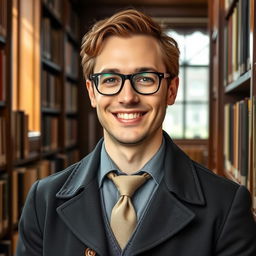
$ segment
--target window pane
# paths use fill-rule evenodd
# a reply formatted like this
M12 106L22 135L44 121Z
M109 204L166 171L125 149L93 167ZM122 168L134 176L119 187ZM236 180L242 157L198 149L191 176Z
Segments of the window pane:
M207 102L208 100L208 67L187 67L186 70L186 79L187 83L186 94L186 101L203 101Z
M208 104L186 104L186 124L185 137L188 139L204 139L208 138Z
M185 58L185 54L184 50L185 44L185 37L183 33L179 33L176 31L171 30L167 30L166 32L168 36L173 37L171 38L175 39L178 44L178 45L180 52L180 63L183 63Z
M202 65L208 65L209 63L209 38L207 34L203 34L202 32L198 31L195 32L191 34L187 34L185 37L185 47L186 51L185 58L186 63L191 65L195 64Z
M183 132L183 118L184 106L181 104L175 103L177 104L171 105L173 106L168 106L166 113L166 116L163 124L163 128L171 137L176 138L182 138L184 137Z
M183 80L184 74L184 68L180 67L179 80L179 84L178 93L176 98L176 102L179 102L184 101L184 78Z

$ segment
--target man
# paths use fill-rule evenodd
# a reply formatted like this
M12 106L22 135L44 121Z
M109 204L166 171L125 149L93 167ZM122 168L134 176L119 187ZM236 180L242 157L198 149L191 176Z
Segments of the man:
M167 106L174 104L178 88L179 52L176 42L164 34L160 27L149 17L135 10L127 10L118 13L108 19L98 22L83 38L81 55L84 74L91 104L96 110L104 131L104 138L99 142L94 151L79 162L61 172L39 181L34 184L28 196L19 225L19 241L16 256L97 255L147 255L208 256L213 255L224 256L243 256L256 255L256 227L251 211L250 193L244 187L217 176L210 171L189 159L161 129Z

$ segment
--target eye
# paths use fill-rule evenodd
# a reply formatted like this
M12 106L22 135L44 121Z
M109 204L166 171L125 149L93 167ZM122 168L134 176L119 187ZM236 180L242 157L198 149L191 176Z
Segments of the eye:
M150 85L155 84L156 80L154 76L155 75L149 74L139 74L139 75L135 77L135 83L139 85Z
M121 79L118 76L110 74L104 74L106 75L102 75L100 78L100 84L108 86L111 85L115 85L119 84Z
M117 79L114 77L110 77L112 78L107 78L103 79L103 81L101 82L106 83L113 83L117 82Z

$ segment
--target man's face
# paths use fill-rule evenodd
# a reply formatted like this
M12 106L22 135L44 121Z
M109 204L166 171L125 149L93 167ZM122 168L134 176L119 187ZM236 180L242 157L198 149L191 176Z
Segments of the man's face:
M96 108L99 120L104 129L104 137L115 143L130 145L144 144L162 138L162 124L165 114L167 105L174 104L178 86L178 78L174 78L169 86L166 79L162 79L160 88L154 95L141 95L134 91L129 80L126 80L120 93L113 96L105 96L98 93L90 80L86 82L92 107ZM104 44L103 49L96 59L94 73L113 72L124 74L128 74L135 73L142 70L146 71L167 72L162 59L162 54L157 41L152 37L141 35L136 35L126 38L113 36L108 38Z

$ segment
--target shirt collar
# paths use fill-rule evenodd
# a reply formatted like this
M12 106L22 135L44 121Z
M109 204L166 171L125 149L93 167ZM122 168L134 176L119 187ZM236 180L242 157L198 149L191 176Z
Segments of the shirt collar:
M162 142L162 143L159 149L156 153L140 170L133 174L139 174L137 173L145 172L151 175L151 176L156 183L159 184L162 178L164 173L163 169L163 165L165 154L165 150L166 144L164 136ZM101 187L103 183L105 177L109 172L113 171L117 171L117 173L122 174L122 172L116 165L110 157L107 152L105 148L105 143L103 142L102 144L100 162L98 175L99 187Z

